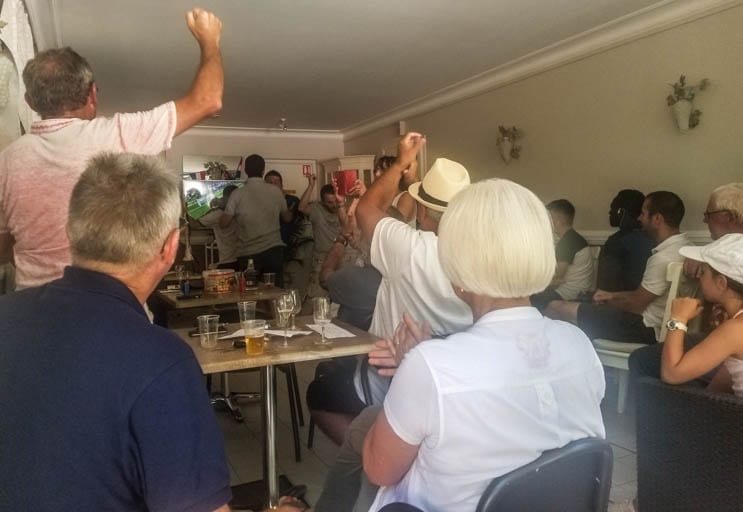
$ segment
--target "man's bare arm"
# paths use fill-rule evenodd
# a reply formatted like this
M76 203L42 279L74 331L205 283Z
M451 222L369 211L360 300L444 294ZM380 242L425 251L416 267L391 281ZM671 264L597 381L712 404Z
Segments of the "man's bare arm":
M420 133L408 132L400 141L398 145L398 155L394 164L377 179L372 184L360 200L358 205L356 218L364 240L370 243L376 226L381 219L387 216L387 210L391 205L398 190L399 184L404 172L408 169L425 142L425 138Z
M221 21L212 13L199 8L195 8L186 14L187 25L200 47L201 54L199 69L187 95L175 101L177 120L174 135L178 135L205 118L221 110L224 85L224 76L222 60L219 43L222 25Z
M597 290L594 295L593 300L597 303L605 303L615 308L637 314L642 314L649 304L659 296L652 293L640 286L636 290L619 292L607 292L603 290Z
M298 209L302 214L309 215L309 207L311 200L312 192L316 184L317 179L315 175L308 175L308 185L301 197L299 202Z

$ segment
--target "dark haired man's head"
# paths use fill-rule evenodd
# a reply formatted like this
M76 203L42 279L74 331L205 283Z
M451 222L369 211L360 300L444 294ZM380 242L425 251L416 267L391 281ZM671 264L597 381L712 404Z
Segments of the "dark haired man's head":
M642 207L645 197L643 193L638 190L632 189L622 189L611 202L609 214L609 222L612 227L618 227L623 230L628 229L634 229L641 226L638 219L641 213Z
M643 228L651 237L657 241L661 241L665 239L664 234L667 235L677 233L685 212L683 201L674 193L666 191L650 192L645 198L639 220Z
M386 170L394 164L396 157L394 156L380 156L377 160L375 164L374 170L374 174L377 178L383 174Z
M320 195L321 203L326 210L332 213L336 213L339 207L335 191L332 185L326 183L320 190Z
M276 186L283 191L283 179L281 175L278 171L274 170L270 170L270 171L266 173L264 177L264 181L268 183Z
M247 177L252 178L256 177L261 178L265 169L265 160L261 156L256 154L253 154L247 157L246 157L244 165Z
M223 190L223 198L225 202L229 199L230 196L238 187L234 185L227 185Z

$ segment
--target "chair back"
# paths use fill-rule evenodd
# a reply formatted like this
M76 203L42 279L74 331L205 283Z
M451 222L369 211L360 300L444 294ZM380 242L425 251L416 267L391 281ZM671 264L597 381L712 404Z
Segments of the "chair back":
M613 454L609 443L601 439L587 438L571 442L561 448L547 451L534 461L511 472L494 479L485 490L478 504L476 512L565 512L606 512L611 484Z
M668 297L666 303L658 342L664 341L667 334L666 322L670 319L673 300L678 297L694 297L698 295L699 291L698 280L687 278L683 272L683 262L670 262L667 267L666 280L670 282Z

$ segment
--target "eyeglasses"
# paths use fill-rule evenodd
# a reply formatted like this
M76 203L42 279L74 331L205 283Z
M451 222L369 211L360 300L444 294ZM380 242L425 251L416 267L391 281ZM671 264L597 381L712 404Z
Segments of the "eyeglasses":
M720 213L729 213L729 210L725 209L719 209L717 210L707 210L703 212L703 218L704 222L707 222L712 215Z

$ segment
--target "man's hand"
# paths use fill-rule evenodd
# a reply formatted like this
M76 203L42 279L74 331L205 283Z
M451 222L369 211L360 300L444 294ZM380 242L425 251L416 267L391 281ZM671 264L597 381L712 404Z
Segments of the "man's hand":
M203 50L211 46L218 48L220 40L222 25L220 19L210 12L200 8L195 8L186 13L187 26Z
M679 297L673 300L671 310L671 317L676 320L685 324L702 312L703 306L700 300L689 297Z
M416 159L418 153L425 143L425 137L419 133L413 132L409 132L402 137L398 144L397 163L401 164L403 168L408 168Z
M593 296L593 303L598 304L602 304L610 301L613 297L613 294L614 293L598 289L597 289Z
M686 276L690 278L700 278L702 273L703 263L692 259L686 258L683 264L683 271Z
M349 195L357 197L361 197L366 191L366 187L361 180L357 179L352 187L349 191Z

